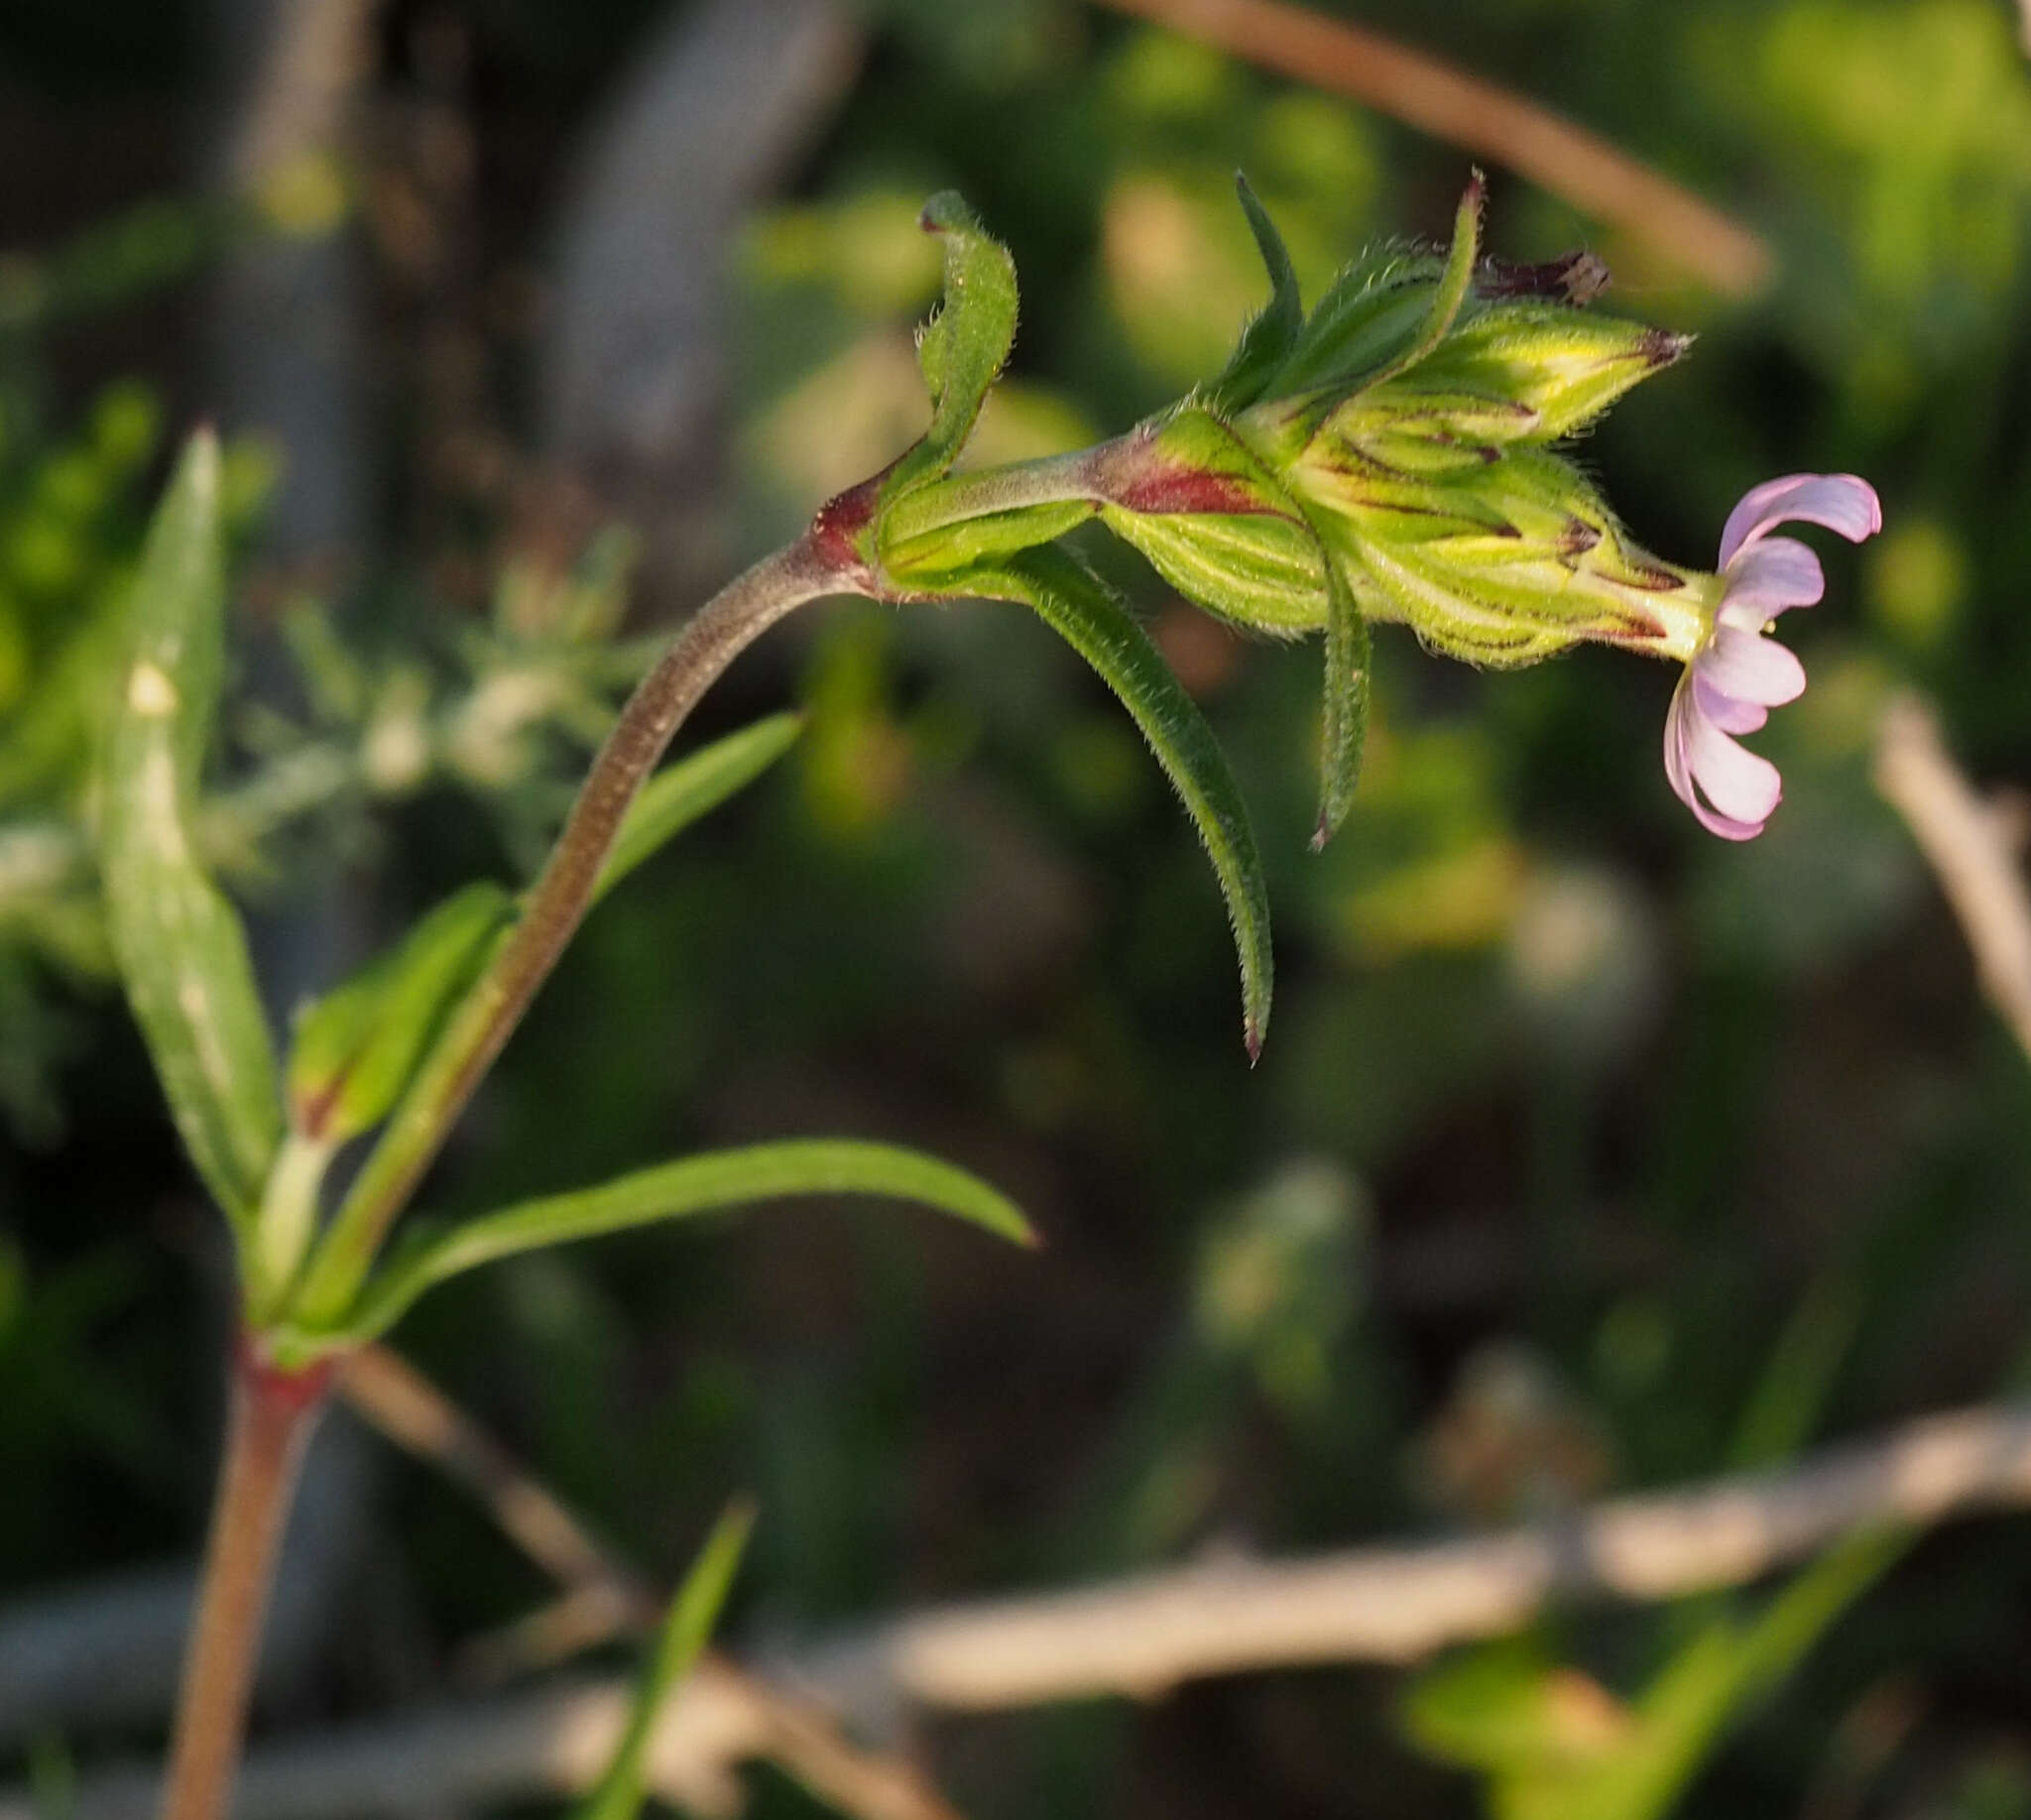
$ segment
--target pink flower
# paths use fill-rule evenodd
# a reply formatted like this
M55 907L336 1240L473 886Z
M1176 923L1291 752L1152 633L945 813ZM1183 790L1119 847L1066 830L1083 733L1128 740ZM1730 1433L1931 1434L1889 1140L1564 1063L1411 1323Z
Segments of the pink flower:
M1718 553L1723 592L1712 630L1685 669L1670 706L1664 736L1664 761L1671 788L1708 830L1727 839L1743 840L1757 836L1782 795L1777 767L1742 747L1733 736L1760 730L1770 709L1799 697L1807 683L1802 666L1790 651L1765 634L1766 624L1788 607L1814 605L1824 593L1824 575L1815 552L1794 539L1766 535L1791 520L1818 524L1857 543L1881 529L1881 505L1871 485L1852 475L1798 474L1777 478L1751 489L1730 514Z

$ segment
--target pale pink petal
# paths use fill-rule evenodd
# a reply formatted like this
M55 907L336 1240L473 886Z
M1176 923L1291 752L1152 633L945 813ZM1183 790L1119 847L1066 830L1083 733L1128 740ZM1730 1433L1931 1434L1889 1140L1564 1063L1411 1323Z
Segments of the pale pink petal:
M1664 738L1664 761L1670 787L1706 829L1720 837L1737 841L1751 838L1761 831L1762 819L1742 820L1710 806L1694 784L1693 753L1697 744L1711 738L1732 748L1732 743L1707 725L1699 705L1697 682L1690 667L1681 677L1668 712ZM1745 760L1752 756L1733 748Z
M1693 664L1696 675L1718 693L1737 701L1770 707L1786 704L1802 694L1808 681L1798 657L1776 640L1730 625L1721 625Z
M1749 490L1727 519L1721 543L1719 560L1724 568L1743 546L1754 543L1779 524L1789 521L1812 522L1856 542L1882 529L1880 501L1870 484L1854 475L1794 474L1773 479Z
M1698 711L1727 733L1737 735L1758 731L1768 720L1767 710L1761 705L1723 694L1711 687L1696 671L1694 679L1694 690Z
M1669 785L1675 794L1697 813L1700 807L1691 777L1688 752L1688 719L1696 711L1693 674L1690 668L1682 674L1671 701L1664 730L1663 757Z
M1821 600L1825 587L1824 572L1815 551L1792 538L1775 537L1746 546L1723 570L1726 581L1723 612L1731 608L1752 610L1747 616L1730 615L1739 623L1744 616L1757 624L1793 606L1809 606Z
M1763 831L1764 823L1760 821L1741 821L1723 814L1696 799L1691 806L1702 826L1719 837L1734 841L1745 841L1756 837Z
M1690 722L1688 756L1694 780L1722 815L1744 824L1761 824L1774 810L1782 796L1781 778L1775 766L1748 750L1697 713Z

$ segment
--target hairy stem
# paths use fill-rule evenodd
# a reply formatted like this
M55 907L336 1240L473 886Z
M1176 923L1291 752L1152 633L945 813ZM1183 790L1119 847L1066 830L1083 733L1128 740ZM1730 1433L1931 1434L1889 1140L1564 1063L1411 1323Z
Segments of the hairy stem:
M226 1811L241 1747L274 1566L305 1445L323 1401L328 1370L293 1375L274 1370L243 1346L235 1366L228 1434L192 1626L186 1646L161 1820L218 1820Z
M849 546L820 517L812 532L749 569L698 611L629 699L596 759L521 916L474 987L461 1002L348 1195L309 1268L296 1311L307 1325L328 1324L343 1317L387 1231L423 1175L455 1121L581 922L625 812L685 718L714 680L753 640L799 605L830 594L866 591L867 575Z

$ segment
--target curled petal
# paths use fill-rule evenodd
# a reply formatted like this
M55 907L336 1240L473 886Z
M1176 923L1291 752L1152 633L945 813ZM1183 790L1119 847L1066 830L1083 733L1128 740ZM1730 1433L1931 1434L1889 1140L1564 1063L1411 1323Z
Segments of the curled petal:
M1794 539L1778 537L1748 545L1724 569L1726 584L1722 613L1737 622L1756 625L1789 607L1815 605L1824 595L1825 577L1818 557L1812 549Z
M1768 720L1768 710L1759 704L1726 695L1715 689L1701 676L1695 672L1693 688L1698 711L1727 733L1737 735L1758 731Z
M1775 766L1737 744L1735 740L1697 712L1688 725L1688 756L1694 780L1720 814L1744 824L1762 825L1782 797L1781 778Z
M1698 815L1700 805L1691 776L1688 747L1688 721L1697 710L1692 670L1688 668L1681 676L1671 701L1664 730L1663 757L1669 785L1675 794Z
M1748 839L1761 832L1762 821L1743 821L1721 812L1703 798L1695 783L1692 752L1698 731L1704 723L1692 670L1688 669L1679 682L1667 717L1664 739L1664 760L1670 787L1706 829L1720 837L1736 841Z
M1806 675L1797 656L1773 639L1724 623L1694 661L1695 675L1720 695L1768 708L1795 700L1806 688Z
M1776 525L1789 521L1816 523L1856 543L1882 528L1880 501L1870 483L1854 475L1822 475L1806 473L1779 477L1749 490L1731 513L1723 532L1719 559L1724 568L1742 546L1757 542Z

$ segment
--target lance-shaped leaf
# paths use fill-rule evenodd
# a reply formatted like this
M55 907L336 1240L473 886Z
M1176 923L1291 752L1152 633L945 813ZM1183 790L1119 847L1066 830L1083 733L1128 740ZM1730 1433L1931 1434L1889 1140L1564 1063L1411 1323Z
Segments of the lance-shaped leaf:
M1315 428L1320 416L1351 394L1411 369L1443 342L1473 293L1486 182L1476 170L1458 207L1453 243L1443 263L1428 254L1381 250L1357 262L1331 287L1301 330L1289 357L1269 379L1253 437L1263 447L1295 454Z
M795 1140L701 1154L626 1175L599 1186L532 1200L436 1230L420 1230L406 1238L365 1288L353 1314L329 1333L278 1336L279 1357L294 1350L315 1352L321 1345L361 1343L386 1331L423 1291L446 1278L500 1258L667 1220L716 1212L774 1198L818 1194L850 1194L916 1202L1027 1247L1037 1243L1028 1222L1008 1198L966 1170L913 1151L882 1144L845 1140Z
M801 716L782 712L721 739L655 775L637 795L626 814L596 884L593 902L598 901L677 834L751 783L787 751L801 732Z
M514 897L500 885L483 881L464 888L425 915L397 946L373 961L356 976L298 1013L287 1076L292 1124L301 1136L327 1144L341 1143L381 1122L407 1086L450 1007L475 978L516 910Z
M1475 170L1457 207L1453 239L1427 313L1415 339L1384 368L1365 382L1365 386L1380 384L1411 369L1438 348L1454 324L1469 296L1479 253L1486 184L1481 171Z
M984 596L1010 599L1028 605L1084 658L1127 707L1181 797L1211 858L1229 913L1241 965L1246 1044L1252 1060L1258 1057L1268 1019L1273 979L1266 885L1248 811L1218 742L1206 721L1135 619L1093 572L1065 551L1046 546L969 578L969 586Z
M1016 274L1009 251L987 234L964 200L953 190L933 195L922 211L921 226L942 237L944 257L943 303L919 340L919 363L933 404L932 422L924 436L892 468L883 488L884 500L893 499L924 479L942 474L952 465L970 435L984 402L1013 348L1017 309Z
M248 1233L280 1140L282 1119L274 1058L241 922L199 862L192 823L199 772L210 738L223 661L224 586L219 524L219 450L210 432L200 432L187 443L149 533L132 601L104 751L100 843L110 930L123 981L185 1148L207 1185L238 1230Z
M704 1651L732 1586L753 1527L755 1513L752 1503L741 1499L728 1506L693 1563L666 1614L653 1655L636 1694L625 1730L606 1773L576 1811L575 1820L637 1820L646 1795L648 1748L658 1716Z
M1239 197L1273 287L1270 301L1246 328L1224 371L1202 391L1203 402L1217 414L1241 410L1254 403L1295 346L1303 324L1302 301L1295 271L1280 234L1242 173L1236 179Z
M1318 821L1312 844L1319 851L1346 817L1357 788L1365 750L1371 679L1371 642L1367 623L1350 582L1345 563L1326 559L1328 586L1321 743L1321 780Z

